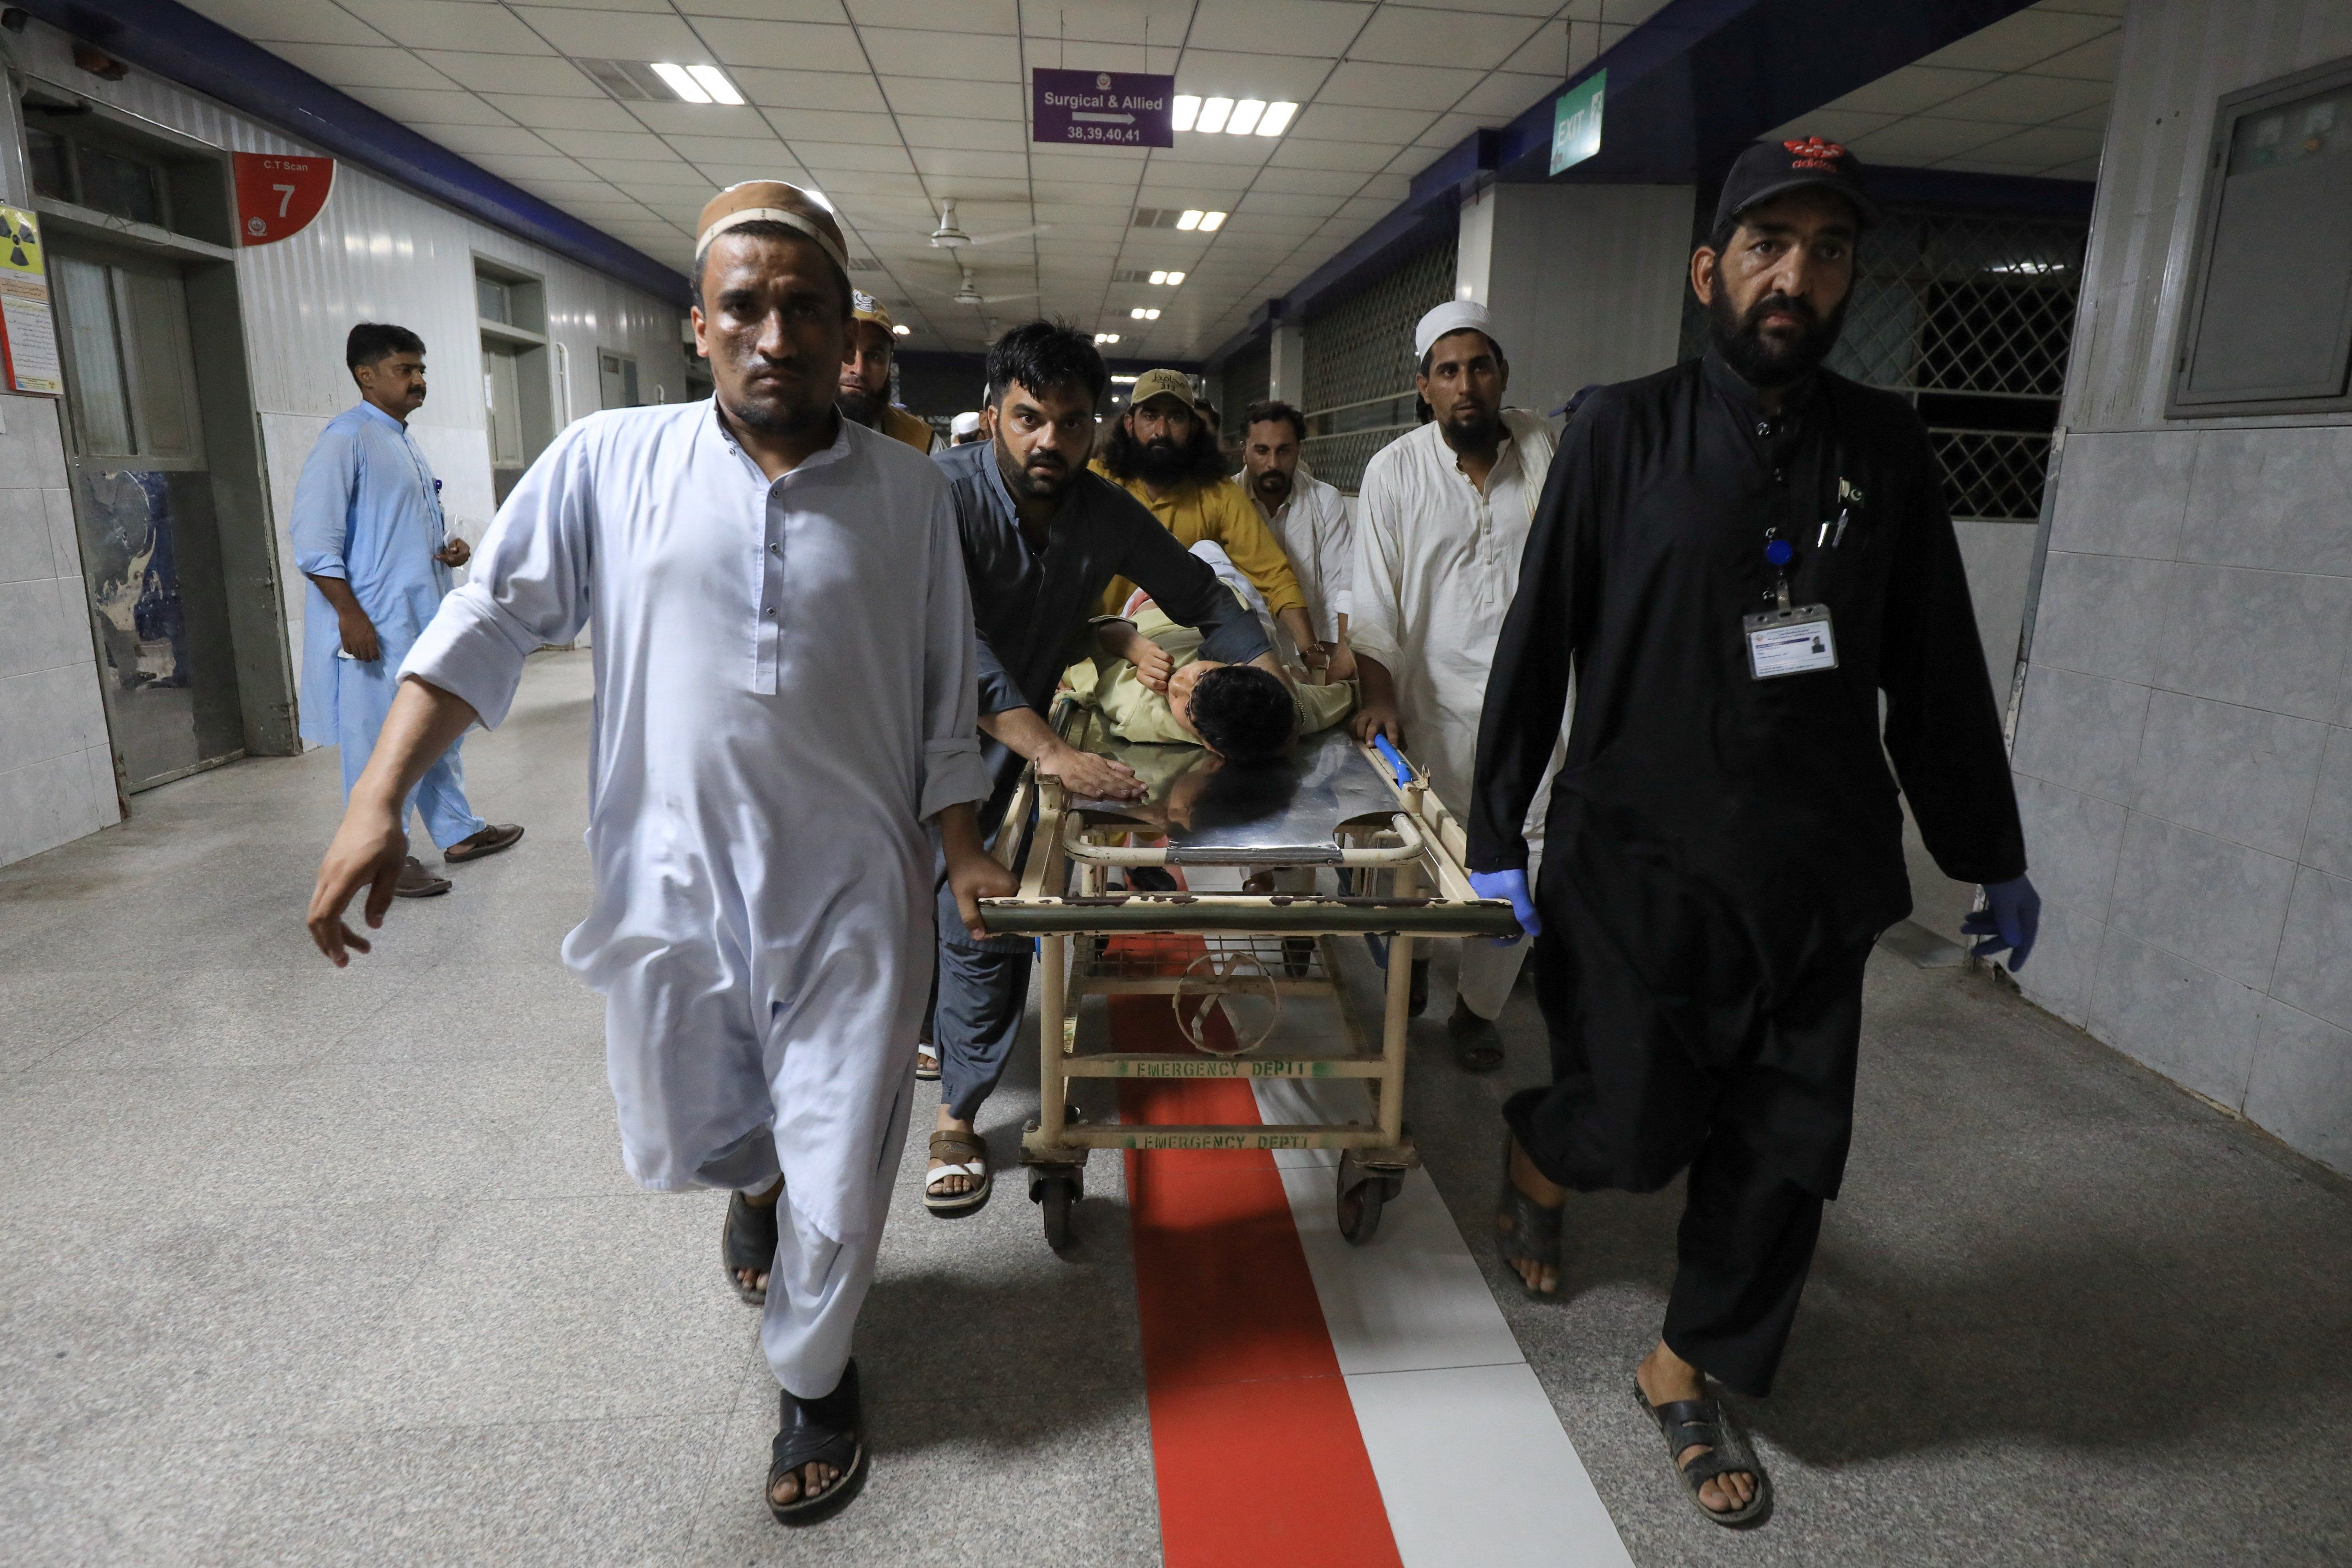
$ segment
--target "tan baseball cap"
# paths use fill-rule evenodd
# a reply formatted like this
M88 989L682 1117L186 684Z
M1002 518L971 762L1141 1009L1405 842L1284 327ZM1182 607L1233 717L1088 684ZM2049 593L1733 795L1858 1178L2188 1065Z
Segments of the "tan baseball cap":
M854 320L877 324L888 334L894 330L894 322L887 309L878 299L865 291L852 289Z
M780 222L813 239L845 276L848 268L845 243L833 214L806 191L782 181L751 181L736 184L721 191L703 207L698 222L696 254L698 258L716 237L732 228L754 222Z
M1129 407L1139 407L1150 398L1162 395L1173 396L1184 405L1188 411L1197 411L1198 405L1188 375L1177 370L1161 368L1150 370L1139 376L1130 393Z

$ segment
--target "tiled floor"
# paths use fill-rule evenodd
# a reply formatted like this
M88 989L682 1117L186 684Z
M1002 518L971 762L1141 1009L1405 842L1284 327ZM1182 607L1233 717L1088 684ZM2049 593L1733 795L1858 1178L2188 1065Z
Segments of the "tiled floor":
M1118 1161L1091 1166L1079 1255L1054 1258L1016 1183L977 1216L950 1225L921 1214L916 1139L860 1339L878 1458L867 1495L834 1524L787 1536L758 1502L774 1405L751 1320L717 1277L718 1198L639 1195L619 1171L594 1000L559 967L554 947L583 906L584 655L537 660L509 725L467 742L467 782L479 809L531 828L516 852L455 870L451 897L395 907L378 952L339 975L310 952L299 922L317 854L339 811L332 754L240 763L141 796L128 824L0 872L0 1561L15 1563L616 1563L1158 1562L1160 1538ZM2352 1190L1973 976L1874 964L1858 1142L1776 1398L1751 1410L1781 1501L1765 1531L1734 1536L1691 1513L1623 1389L1654 1329L1670 1262L1674 1195L1578 1199L1565 1303L1524 1302L1484 1246L1501 1094L1544 1072L1539 1025L1523 991L1509 1019L1510 1068L1493 1081L1457 1074L1429 1024L1409 1111L1434 1182L1637 1563L2317 1563L2352 1561L2352 1503L2340 1476L2352 1404ZM1034 1095L1013 1081L988 1110L992 1145L1007 1161Z

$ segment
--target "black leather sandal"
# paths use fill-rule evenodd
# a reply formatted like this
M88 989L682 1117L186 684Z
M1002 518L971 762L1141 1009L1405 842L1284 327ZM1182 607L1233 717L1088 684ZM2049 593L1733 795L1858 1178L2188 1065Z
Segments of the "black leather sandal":
M1519 1189L1510 1175L1510 1152L1514 1142L1507 1136L1496 1223L1498 1233L1498 1253L1507 1264L1529 1261L1559 1269L1561 1255L1563 1206L1548 1209ZM1548 1291L1524 1283L1523 1289L1530 1299L1544 1300L1557 1296L1558 1286Z
M755 1206L739 1191L731 1194L722 1230L722 1260L730 1285L748 1305L765 1306L766 1288L745 1281L739 1271L749 1270L756 1274L771 1272L779 1243L777 1203Z
M1692 1505L1715 1523L1734 1529L1761 1523L1772 1506L1771 1484L1745 1435L1733 1426L1719 1401L1709 1398L1671 1402L1653 1407L1636 1381L1634 1392L1638 1405L1658 1424L1671 1461ZM1734 1473L1747 1473L1754 1479L1757 1491L1748 1503L1736 1510L1720 1510L1708 1507L1699 1496L1704 1481ZM1680 1454L1693 1446L1706 1446L1709 1451L1695 1457L1686 1467L1680 1462Z
M819 1399L803 1400L780 1389L780 1428L772 1444L772 1464L764 1494L772 1515L781 1525L800 1526L816 1523L839 1512L861 1491L867 1471L856 1363L851 1360L834 1392ZM775 1485L787 1473L812 1463L830 1464L838 1473L834 1484L815 1495L780 1504L775 1500Z

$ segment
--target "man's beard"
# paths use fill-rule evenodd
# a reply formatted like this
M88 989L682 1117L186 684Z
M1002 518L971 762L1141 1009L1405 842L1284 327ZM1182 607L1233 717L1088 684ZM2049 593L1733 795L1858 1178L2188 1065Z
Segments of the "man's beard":
M1012 453L1000 437L994 442L994 454L1001 476L1016 500L1045 500L1059 498L1069 482L1072 468L1055 453L1042 452L1034 455L1032 461L1045 465L1051 471L1033 470Z
M1164 486L1183 479L1191 465L1190 453L1186 447L1167 437L1160 437L1140 445L1135 454L1134 464L1139 476L1149 483Z
M1481 408L1465 409L1458 405L1441 426L1441 433L1449 447L1457 453L1491 451L1498 443L1503 426L1498 415Z
M1738 313L1719 280L1706 309L1712 343L1726 363L1750 386L1779 389L1802 380L1819 367L1833 348L1842 330L1848 300L1843 300L1826 319L1820 317L1808 301L1776 292L1763 297L1743 313ZM1759 325L1764 315L1783 310L1796 317L1802 329L1795 337L1778 342L1765 336Z
M877 417L883 404L882 398L867 392L860 384L844 381L837 389L835 401L842 413L856 423L871 426Z
M1277 468L1265 469L1252 480L1253 493L1270 510L1277 509L1290 498L1295 485L1292 475Z
M805 406L778 397L738 403L722 396L719 399L727 416L739 426L770 436L790 436L803 433L822 426L833 412L831 405Z

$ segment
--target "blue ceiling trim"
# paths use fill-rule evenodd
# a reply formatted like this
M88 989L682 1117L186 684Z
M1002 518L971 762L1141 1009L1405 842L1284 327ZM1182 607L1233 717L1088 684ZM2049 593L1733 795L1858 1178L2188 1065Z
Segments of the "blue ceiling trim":
M1716 184L1754 138L2023 8L2032 0L1673 0L1561 85L1566 91L1604 69L1609 73L1601 153L1556 178L1561 183ZM1478 130L1414 175L1403 203L1283 297L1282 309L1298 314L1417 241L1421 226L1452 216L1461 193L1484 177L1519 183L1547 181L1555 92L1502 128ZM2079 197L2045 187L2075 187L2077 182L2009 181L2031 210L2057 210ZM1268 313L1262 310L1245 329L1208 356L1213 363L1265 334ZM1897 190L1924 171L1889 169L1884 173L1889 199L1917 199Z
M173 0L14 0L36 16L135 66L201 92L492 226L683 308L689 290L684 276L543 200L504 181Z

